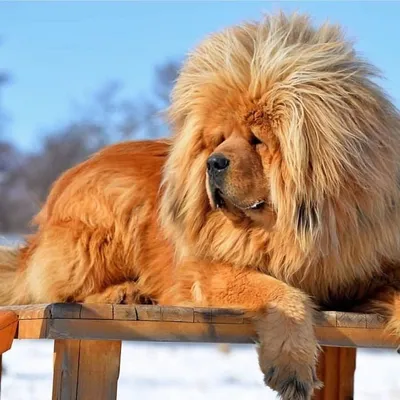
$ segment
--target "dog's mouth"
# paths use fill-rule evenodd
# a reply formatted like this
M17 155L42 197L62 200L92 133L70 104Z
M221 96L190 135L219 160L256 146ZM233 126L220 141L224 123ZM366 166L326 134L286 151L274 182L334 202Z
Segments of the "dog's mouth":
M271 203L266 200L262 199L249 202L241 202L231 196L229 196L223 191L215 186L207 185L207 191L212 209L219 210L234 223L239 223L242 227L244 222L255 224L262 227L267 230L271 230L276 222L276 213Z
M265 204L265 200L259 200L246 204L240 204L236 201L233 200L227 196L219 189L215 188L212 192L213 202L217 209L231 209L232 206L239 210L243 212L249 211L253 211L262 210Z
M213 192L213 201L215 205L216 208L224 208L226 205L226 203L222 195L222 193L219 189L215 189Z

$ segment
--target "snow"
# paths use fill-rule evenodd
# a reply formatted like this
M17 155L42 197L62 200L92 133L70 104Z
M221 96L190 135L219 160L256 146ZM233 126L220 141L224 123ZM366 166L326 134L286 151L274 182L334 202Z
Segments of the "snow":
M159 398L166 400L232 400L269 400L276 399L276 394L263 385L261 373L258 368L256 352L254 346L246 345L231 346L231 351L227 354L220 351L216 345L123 342L120 375L118 389L118 400L129 400L133 398L148 400ZM35 340L14 341L12 349L3 356L3 362L6 369L2 384L2 400L42 400L51 398L53 345L51 341ZM355 400L394 400L400 398L400 357L395 351L358 349L355 385Z

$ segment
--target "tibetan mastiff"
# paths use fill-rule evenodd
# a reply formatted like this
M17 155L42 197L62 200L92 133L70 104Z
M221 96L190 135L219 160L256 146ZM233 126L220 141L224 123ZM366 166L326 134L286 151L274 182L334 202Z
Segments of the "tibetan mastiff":
M400 336L400 114L388 96L377 83L378 71L359 55L338 26L327 23L316 27L306 15L280 13L267 16L260 22L243 23L210 35L187 56L172 93L168 119L172 134L170 140L127 142L109 146L63 174L54 184L46 202L35 219L37 230L20 249L2 249L0 253L0 304L15 304L58 302L141 303L227 307L239 307L256 313L255 324L259 337L259 360L266 384L277 391L283 399L309 399L319 383L315 373L318 351L313 326L313 315L316 308L379 312L386 318L388 330Z

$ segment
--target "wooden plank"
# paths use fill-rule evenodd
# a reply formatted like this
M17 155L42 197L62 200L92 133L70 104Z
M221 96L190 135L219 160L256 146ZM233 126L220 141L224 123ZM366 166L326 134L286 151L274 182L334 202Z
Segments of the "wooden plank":
M324 387L316 393L315 400L338 400L339 387L338 386L339 380L338 373L339 355L338 348L332 347L323 347L319 358L319 362L317 371L317 375L320 380L324 383Z
M194 314L194 322L196 323L200 322L207 323L211 323L212 321L212 314L211 309L205 308L199 308L195 307L193 310Z
M385 324L385 319L383 316L374 314L369 314L371 315L367 315L367 319L366 324L368 329L380 329L384 328Z
M336 312L336 326L340 327L353 328L367 328L367 315L365 314L354 313Z
M10 311L15 312L20 320L25 319L34 319L43 318L41 319L51 318L51 310L52 304L36 304L34 305L10 306L0 306L0 312L6 311Z
M252 321L253 315L247 311L215 308L199 308L165 307L146 305L110 305L48 304L47 305L31 306L2 307L0 310L13 309L20 317L18 333L18 338L22 339L49 338L72 338L75 331L78 335L77 339L144 340L143 336L151 340L177 340L184 331L185 341L194 341L198 340L210 342L214 340L216 328L218 333L218 340L229 341L230 337L235 337L235 342L246 343L253 343L255 336ZM349 313L324 312L317 314L315 331L321 345L338 346L388 348L397 347L395 339L383 330L384 320L376 315ZM98 320L103 321L106 325L96 325L99 331L95 334L91 328L86 338L78 325L71 328L70 321L75 319L85 321ZM140 336L138 330L140 325L131 325L140 322L153 322L161 325L147 325L149 330ZM60 319L66 319L64 334L60 329ZM119 326L115 333L109 330L109 326ZM157 330L158 334L152 334L150 330ZM192 324L191 328L186 327L182 324ZM50 326L54 327L50 336L49 332ZM108 323L114 321L118 321L117 325ZM170 325L165 322L173 322L177 325ZM237 338L241 330L243 337ZM227 326L221 331L222 323ZM227 336L222 339L221 332ZM106 332L110 335L107 339ZM190 332L194 335L191 339Z
M53 400L115 400L117 395L117 384L119 375L121 346L121 341L71 340L55 340L53 390Z
M148 321L95 320L73 320L61 319L59 320L51 320L47 337L51 339L73 339L121 340L150 341L189 342L211 342L254 343L253 338L255 334L252 325L248 324L215 324L162 321L163 322Z
M132 315L137 314L137 319L150 321L161 320L163 316L167 320L175 320L175 316L180 315L185 315L184 319L178 319L181 321L185 320L191 313L196 314L198 319L200 315L208 315L211 313L213 322L243 323L243 318L250 318L253 316L248 311L231 309L217 308L164 307L149 305L118 305L59 303L37 305L0 307L0 312L7 311L13 311L18 315L20 320L29 319L74 318L113 319L111 309L117 310L118 309L123 310L120 317L125 313L128 319L132 319ZM384 319L378 315L370 314L348 313L329 311L317 313L316 318L316 326L335 326L349 328L371 328L378 329L383 328L384 323Z
M19 322L18 339L38 339L42 338L53 339L69 339L73 338L81 339L128 340L136 341L140 340L163 341L210 342L254 343L256 335L252 324L231 324L227 323L221 324L196 322L196 323L160 321L108 320L61 319L59 320L25 320ZM320 344L328 346L338 346L384 348L397 348L397 339L382 329L345 328L327 327L316 327L315 331ZM86 332L85 327L89 328Z
M315 323L315 324L319 326L336 327L337 325L337 313L332 311L328 311L324 312L320 312L316 314Z
M54 364L53 369L53 385L52 400L74 400L76 399L78 376L78 369L80 346L80 340L55 340L54 349L54 355L53 360Z
M163 321L188 322L194 322L194 313L192 308L174 307L162 307L161 310L161 317Z
M350 348L328 347L323 347L323 351L320 356L317 373L319 379L323 381L324 387L316 392L313 400L352 400L354 395L354 380L356 357L356 349Z
M356 367L356 354L357 350L354 348L339 348L339 375L340 379L339 384L339 399L348 400L353 400L354 392L354 378Z
M84 340L80 342L78 382L76 400L116 400L117 396L117 390L120 367L121 341L106 341Z
M117 340L150 341L169 341L200 342L253 343L256 336L253 324L203 323L171 322L167 321L136 321L59 319L61 320L50 320L47 337L51 339L58 339L63 338ZM380 329L342 328L318 327L316 331L319 342L323 345L336 346L390 348L397 348L397 339Z
M14 312L9 311L7 312L1 312L0 315L0 355L10 349L17 330L18 318Z
M398 341L395 336L391 335L383 329L348 328L336 327L324 327L316 326L315 329L316 335L318 340L321 345L329 346L348 347L380 348L397 348L398 344L396 344Z
M157 321L161 320L161 307L159 306L143 305L137 306L135 306L136 311L137 315L137 319L143 321Z
M1 391L2 375L3 371L2 364L2 356L0 353L0 400L1 398Z
M21 339L44 339L48 338L48 329L51 319L27 319L23 320L19 320L18 327L16 338Z
M51 305L51 318L58 318L56 319L66 318L70 319L75 318L80 318L81 314L82 305L77 303L55 303Z
M229 309L219 308L211 308L212 323L217 323L241 324L242 324L250 318L251 318L251 313L247 312L244 310Z
M130 305L114 305L113 308L113 319L118 320L137 320L138 318L137 311L135 307Z
M86 304L82 304L82 306L80 314L80 318L85 319L113 319L113 305L109 304L92 304L84 303Z

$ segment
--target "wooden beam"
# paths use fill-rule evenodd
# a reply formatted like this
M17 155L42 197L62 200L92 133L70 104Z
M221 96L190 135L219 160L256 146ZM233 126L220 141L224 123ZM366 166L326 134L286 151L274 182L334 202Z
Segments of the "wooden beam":
M63 319L52 319L44 320L36 319L19 321L18 339L85 339L108 340L149 341L188 342L233 343L255 343L256 333L252 324L223 323L163 321L115 320L99 319ZM381 328L368 328L326 327L316 326L315 331L320 344L328 346L364 347L379 348L396 348L398 344L397 338L387 333Z
M254 343L255 333L252 325L224 324L188 323L181 322L129 321L101 320L74 320L65 319L61 320L53 320L49 321L48 339L86 339L109 340L116 340L184 342L206 342L217 343L221 342L238 343Z
M18 319L17 315L11 311L7 311L3 312L0 312L0 355L10 349L17 329Z
M11 348L16 333L18 322L18 317L14 312L10 311L2 311L0 314L0 398L1 394L2 368L2 354Z
M54 346L53 363L53 389L52 400L76 400L78 377L78 369L80 345L80 340L55 340Z
M3 371L2 362L2 355L0 355L0 400L1 398L1 391L2 375Z
M6 310L15 312L19 318L18 339L25 339L74 339L176 341L195 342L212 342L253 343L256 337L252 322L253 315L245 310L220 309L216 308L166 307L145 305L69 304L45 304L28 306L0 307L0 312ZM370 347L381 348L394 348L398 346L398 340L384 331L384 320L377 315L335 312L320 312L315 323L315 331L320 344L330 346Z
M54 354L53 400L86 400L90 399L103 400L116 400L117 396L117 384L119 376L121 345L121 341L71 340L56 340Z
M317 400L353 400L354 394L354 377L356 365L356 349L352 348L328 347L323 347L323 351L320 356L317 373L320 380L324 382L324 387L315 394L314 399Z

